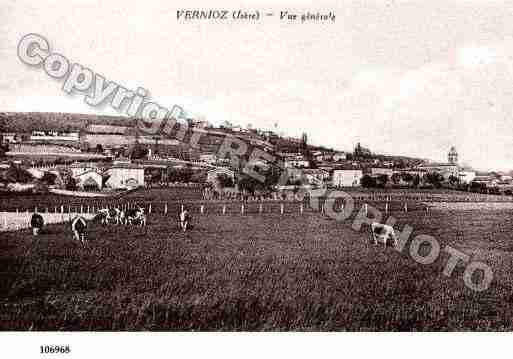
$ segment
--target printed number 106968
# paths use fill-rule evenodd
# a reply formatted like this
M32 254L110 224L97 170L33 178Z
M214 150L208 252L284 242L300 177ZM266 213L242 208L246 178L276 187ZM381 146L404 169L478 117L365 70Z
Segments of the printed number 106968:
M66 354L71 352L69 345L46 345L44 346L40 346L40 353L43 354Z

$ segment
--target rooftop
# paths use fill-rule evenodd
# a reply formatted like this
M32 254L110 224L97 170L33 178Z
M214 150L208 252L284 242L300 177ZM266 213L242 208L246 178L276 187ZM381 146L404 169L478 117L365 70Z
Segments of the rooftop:
M99 134L114 134L125 135L130 129L130 127L125 126L103 125L90 125L86 128L88 133Z

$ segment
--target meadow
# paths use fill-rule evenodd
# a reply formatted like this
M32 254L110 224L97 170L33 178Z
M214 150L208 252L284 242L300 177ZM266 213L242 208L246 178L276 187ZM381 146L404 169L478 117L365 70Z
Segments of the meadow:
M448 245L463 251L474 259L484 261L493 269L494 279L488 290L478 293L466 287L462 278L463 266L457 266L450 278L442 274L449 255L443 252L438 260L429 265L418 264L409 256L407 246L401 253L392 248L371 245L367 227L358 232L351 228L351 220L339 222L312 211L299 212L297 203L287 205L283 216L277 210L278 202L262 213L250 211L242 215L236 210L240 204L233 204L224 216L213 203L202 216L196 211L193 218L194 229L185 233L178 231L176 220L178 207L170 206L167 216L159 211L151 215L147 227L106 226L91 224L87 247L70 241L71 234L67 225L50 225L42 236L34 238L28 230L0 233L0 330L247 330L251 331L288 330L340 331L357 330L513 330L513 301L511 271L513 246L511 239L513 224L510 211L426 211L420 206L407 212L392 208L390 213L398 220L397 229L409 223L414 229L414 234L430 234L443 246Z

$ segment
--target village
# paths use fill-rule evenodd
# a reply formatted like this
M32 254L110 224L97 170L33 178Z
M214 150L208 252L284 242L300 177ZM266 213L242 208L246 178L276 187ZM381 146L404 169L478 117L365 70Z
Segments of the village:
M64 190L77 194L81 192L102 194L145 187L184 185L211 188L217 197L226 194L284 196L302 186L313 188L407 188L426 189L442 187L482 193L511 195L513 184L511 173L499 172L480 172L459 163L457 148L451 147L447 152L447 162L442 163L402 156L388 156L376 154L358 142L351 151L341 151L309 144L306 132L299 138L289 137L278 131L256 129L249 125L242 127L226 122L216 127L203 120L187 119L189 137L195 136L200 140L193 146L177 139L141 134L136 127L119 122L115 124L88 123L82 128L67 131L49 126L22 131L3 130L0 135L3 152L0 164L0 189L11 191ZM274 162L259 160L254 164L266 177L265 184L248 180L240 163L219 155L218 148L226 136L231 136L272 155ZM286 171L286 183L278 181Z

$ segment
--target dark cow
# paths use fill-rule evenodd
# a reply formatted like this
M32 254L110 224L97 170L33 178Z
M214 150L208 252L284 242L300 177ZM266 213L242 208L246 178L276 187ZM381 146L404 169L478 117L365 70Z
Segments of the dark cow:
M39 234L44 225L44 220L42 216L38 213L34 213L31 218L31 222L30 223L33 230L33 235L36 236Z
M134 208L128 209L124 215L125 217L125 223L130 225L134 224L138 224L141 226L145 226L146 224L146 217L144 213L144 208L138 207L139 208Z
M87 222L84 217L80 216L75 216L71 222L71 225L72 231L74 235L74 239L81 242L81 243L85 243L85 235L87 227Z
M102 224L106 224L113 223L118 224L122 223L122 218L121 214L122 212L120 209L116 208L103 208L98 211L96 218L100 220Z

